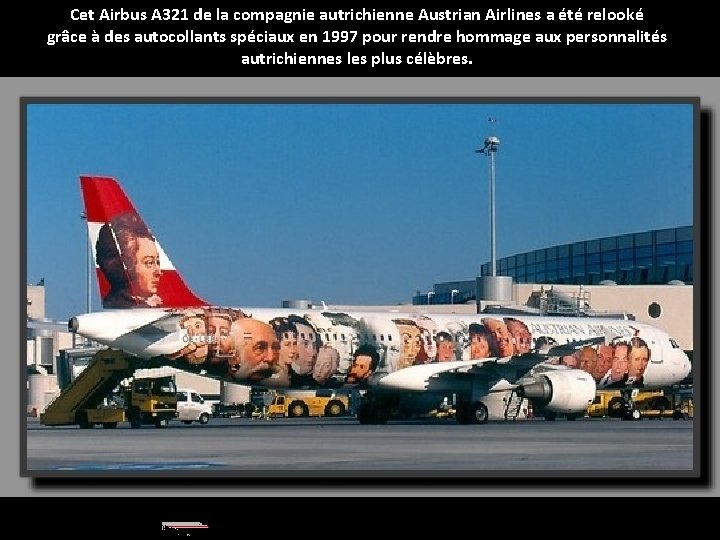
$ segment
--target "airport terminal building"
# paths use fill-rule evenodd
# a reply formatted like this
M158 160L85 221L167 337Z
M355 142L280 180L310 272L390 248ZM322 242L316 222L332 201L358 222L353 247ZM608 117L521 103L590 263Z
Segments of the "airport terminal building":
M482 265L480 275L475 279L436 283L427 293L417 291L412 299L412 305L434 310L437 305L459 311L470 309L478 311L497 304L523 306L540 313L575 315L631 314L639 321L657 325L677 337L684 350L693 350L694 231L692 226L652 230L552 246L501 258L496 261L496 274L499 278L499 287L487 287L491 273L490 262Z

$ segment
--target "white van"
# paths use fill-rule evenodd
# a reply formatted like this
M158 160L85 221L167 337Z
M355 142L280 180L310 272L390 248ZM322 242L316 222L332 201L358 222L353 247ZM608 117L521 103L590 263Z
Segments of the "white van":
M203 398L196 390L192 389L181 388L177 390L177 418L185 424L190 424L193 422L198 422L201 424L207 424L212 416L212 405Z

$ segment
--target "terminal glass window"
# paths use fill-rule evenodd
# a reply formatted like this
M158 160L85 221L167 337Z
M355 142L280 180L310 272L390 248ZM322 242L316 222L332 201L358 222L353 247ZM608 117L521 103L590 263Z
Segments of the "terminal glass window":
M632 262L634 254L634 250L631 248L620 248L619 251L619 259L622 263L624 261L628 261Z
M583 243L577 243L572 245L572 254L575 255L584 255L585 253L585 244Z
M585 261L585 256L583 255L575 255L572 259L572 265L573 269L580 269L584 271Z
M622 250L626 248L632 248L633 246L633 235L625 235L618 238L618 247Z
M657 247L657 264L660 266L670 266L676 264L675 250L675 246L674 242L669 244L659 244Z
M676 230L676 238L678 242L685 241L687 240L692 241L693 237L693 227L683 227Z
M646 232L644 233L639 233L635 235L635 246L648 246L652 245L652 232Z
M601 250L604 251L613 250L617 248L617 239L616 237L612 237L610 238L603 238L601 241Z
M587 242L586 243L586 250L588 254L591 253L598 253L600 250L600 244L599 240L592 240Z
M617 250L612 250L601 254L602 264L602 268L603 272L608 273L614 273L617 269ZM608 279L613 279L609 276L604 276Z
M570 246L566 244L567 245L564 245L558 246L558 258L565 258L569 257L570 253Z
M560 259L558 262L558 268L557 272L560 279L569 278L570 276L570 270L569 261L566 259Z
M692 260L693 256L692 253L679 253L677 256L677 264L680 265L687 265L692 264Z
M545 251L546 250L542 249L541 250L537 250L535 253L535 258L536 262L544 262L545 260Z
M678 254L683 253L692 253L693 249L693 244L692 240L684 240L682 241L678 241L676 245L677 247L677 252Z
M635 253L636 259L646 258L650 257L651 258L653 254L652 246L640 246L636 248Z
M615 261L603 261L602 266L603 273L604 272L608 273L610 272L614 273L617 269L617 262Z
M643 269L648 268L653 265L652 264L652 258L650 257L641 257L643 258L638 257L636 260L635 266L638 268Z
M660 244L672 242L675 242L675 229L671 229L667 230L662 230L656 231L656 243Z

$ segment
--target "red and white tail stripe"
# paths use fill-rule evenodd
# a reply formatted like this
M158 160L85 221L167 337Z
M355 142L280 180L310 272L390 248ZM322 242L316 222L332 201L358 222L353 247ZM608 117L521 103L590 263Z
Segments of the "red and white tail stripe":
M102 226L111 223L113 219L122 214L132 213L137 214L136 209L119 184L114 178L99 176L81 176L80 180L89 237L92 248L93 260L97 261L97 242ZM155 296L159 299L155 307L182 308L208 306L207 302L201 299L190 290L156 239L154 243L158 253L160 275ZM95 261L97 279L104 307L119 307L111 304L107 298L111 288L109 280ZM128 254L123 253L116 239L115 244L125 267L129 268ZM149 307L145 302L121 307ZM127 280L131 289L130 278L126 271ZM129 293L128 297L135 296Z

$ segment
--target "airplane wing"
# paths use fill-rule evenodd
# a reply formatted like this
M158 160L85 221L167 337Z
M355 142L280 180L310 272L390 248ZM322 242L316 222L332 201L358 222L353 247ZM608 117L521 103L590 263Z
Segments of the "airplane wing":
M490 387L495 382L505 379L512 385L527 375L531 370L541 365L550 370L564 370L569 368L563 365L554 365L546 363L552 358L569 355L587 346L597 345L606 342L609 336L599 336L563 344L545 346L540 350L522 355L425 364L412 366L379 377L375 383L380 387L419 391L426 390L441 379L447 380L454 377L482 377Z

